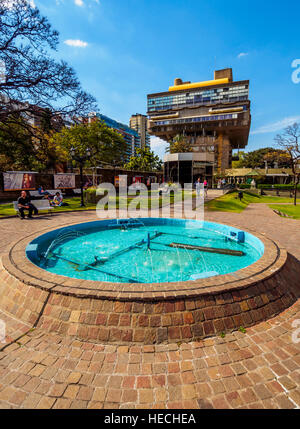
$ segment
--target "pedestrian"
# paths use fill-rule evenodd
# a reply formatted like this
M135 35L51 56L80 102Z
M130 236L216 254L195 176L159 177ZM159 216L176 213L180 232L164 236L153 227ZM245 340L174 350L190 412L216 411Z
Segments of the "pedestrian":
M204 186L204 191L205 197L207 197L208 189L208 183L206 179L205 179L203 184Z
M202 185L200 177L199 176L195 184L197 196L200 196L200 192L202 187Z

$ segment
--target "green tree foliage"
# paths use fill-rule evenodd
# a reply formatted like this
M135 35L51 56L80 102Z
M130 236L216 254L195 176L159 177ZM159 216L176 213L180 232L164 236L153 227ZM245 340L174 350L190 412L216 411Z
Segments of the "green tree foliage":
M277 162L279 167L283 168L284 167L288 167L289 163L288 159L285 155L287 151L272 148L268 147L269 148L264 148L246 153L243 154L240 160L235 163L235 168L265 168L265 161L269 161L268 162L269 167L273 167L275 162Z
M287 151L285 150L273 150L264 155L264 160L268 162L266 163L270 166L278 165L278 168L287 168L291 167L291 160L289 155Z
M33 126L28 127L26 121L20 117L20 118L12 123L8 121L2 124L0 128L0 166L1 170L33 170L42 171L51 169L52 170L60 163L65 162L64 155L58 146L54 142L53 137L55 130L51 113L44 111L41 117L41 122L39 127Z
M161 171L162 167L162 163L161 159L150 150L148 146L143 148L138 148L136 151L136 156L132 156L129 161L129 162L124 165L124 168L131 170L146 171Z
M0 130L0 167L2 171L9 170L29 170L34 169L36 162L34 147L32 141L32 136L27 131L21 119L13 125L10 125L3 124Z
M191 144L184 135L178 135L172 140L174 141L169 142L169 146L166 148L166 152L173 153L181 153L192 152L192 148Z
M236 153L233 153L233 158L237 157L240 159L234 160L232 162L232 168L242 168L242 163L244 159L245 155L245 153L244 151L240 151Z
M65 127L60 132L55 134L53 138L56 144L63 152L66 160L71 160L70 151L73 146L78 156L85 156L87 148L91 150L92 156L89 161L89 166L99 166L101 162L108 163L123 163L125 159L127 145L121 134L110 128L102 121L97 120L87 124L77 124L69 128Z

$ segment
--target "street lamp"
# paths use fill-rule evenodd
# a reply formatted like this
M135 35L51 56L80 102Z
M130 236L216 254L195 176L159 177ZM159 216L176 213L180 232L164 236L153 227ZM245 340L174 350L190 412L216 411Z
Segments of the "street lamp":
M83 196L83 168L84 162L90 158L91 156L91 151L88 147L86 150L86 154L82 156L76 155L76 151L74 147L73 146L70 150L70 152L71 158L79 163L80 173L80 180L81 198L81 202L80 206L83 207L85 207Z

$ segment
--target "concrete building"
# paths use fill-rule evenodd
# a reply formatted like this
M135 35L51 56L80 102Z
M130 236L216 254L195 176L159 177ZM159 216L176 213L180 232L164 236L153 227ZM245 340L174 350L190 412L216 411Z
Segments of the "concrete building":
M136 151L141 145L141 140L138 132L124 124L120 123L113 119L99 113L93 112L89 115L89 121L92 121L96 117L105 122L108 127L112 128L123 136L125 141L127 145L126 157L128 162L130 157L135 155Z
M136 114L131 116L129 124L130 128L134 129L140 135L141 147L146 147L146 146L150 148L150 136L147 130L147 116L145 115L140 114Z
M147 99L148 129L149 133L169 142L173 140L176 135L184 135L191 144L193 152L207 154L205 161L194 161L198 163L202 162L203 169L202 177L211 176L211 166L215 172L223 172L232 166L232 149L242 149L247 145L251 121L249 93L249 80L233 82L232 68L214 71L214 80L194 83L181 81L178 77L167 92L148 94ZM196 180L197 173L192 170L193 164L191 168L192 180ZM170 155L165 156L165 162L169 162ZM189 180L184 174L181 180ZM200 168L201 163L196 166Z

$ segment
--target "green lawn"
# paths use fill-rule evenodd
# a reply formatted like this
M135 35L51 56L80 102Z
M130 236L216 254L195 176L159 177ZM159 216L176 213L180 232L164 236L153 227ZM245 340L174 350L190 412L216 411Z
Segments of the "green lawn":
M93 204L86 203L86 207L80 207L80 203L81 201L80 197L71 197L69 198L64 198L64 202L68 203L69 205L67 206L57 207L52 211L55 212L64 212L69 211L80 210L95 209L97 205ZM4 204L0 204L0 218L3 217L12 216L16 215L14 208L12 203L8 203ZM32 200L33 205L34 204L34 200Z
M291 205L270 204L269 204L269 207L274 210L277 210L288 215L289 216L293 217L295 219L300 219L300 204L299 204L295 206L291 204Z
M293 199L284 197L262 196L254 194L248 191L244 191L242 201L239 200L237 196L237 192L228 193L214 200L207 202L205 205L206 210L213 211L241 212L251 203L269 203L267 204L276 203L278 204L283 203L292 203ZM80 207L80 197L70 197L63 200L70 205L61 207L57 207L52 211L61 212L89 210L96 210L96 204L90 203L85 203L87 207ZM4 204L0 204L0 217L14 216L15 214L12 203L8 203ZM150 208L150 199L145 198L142 202L141 208ZM290 210L293 212L293 207L280 206L284 209L279 211ZM116 208L119 208L120 200L118 196L116 198ZM174 203L174 197L172 194L169 202ZM162 199L159 197L159 208L162 204ZM128 197L128 203L130 203L133 198ZM298 210L294 213L297 219ZM176 201L178 197L176 195L175 200Z
M267 196L262 196L252 193L248 191L243 191L243 197L242 201L239 200L237 191L230 193L228 193L218 198L208 202L205 204L205 208L209 211L241 212L251 203L291 203L292 199L291 198Z
M85 203L85 207L80 207L81 199L80 197L70 197L68 198L64 198L64 202L68 203L68 206L56 207L53 210L53 212L83 211L84 210L96 210L96 204L90 203ZM2 217L15 216L16 214L12 203L6 203L4 204L0 204L0 218ZM147 206L150 210L151 206L151 200L147 198L141 198L141 204L137 208L147 209ZM162 198L155 198L156 204L153 204L153 208L162 207ZM172 195L168 198L170 198L170 204L174 203L174 199L176 200L181 197L179 195L175 197ZM122 197L120 199L117 195L116 200L116 208L119 208ZM127 201L127 205L131 202L134 197L128 197ZM112 197L109 203L113 203ZM108 207L106 204L106 209ZM34 199L33 201L34 205Z

